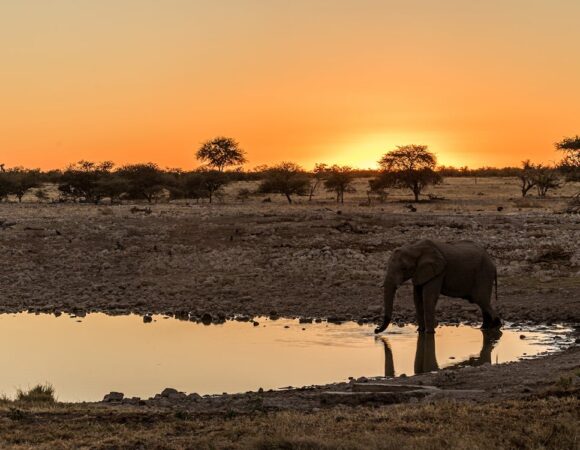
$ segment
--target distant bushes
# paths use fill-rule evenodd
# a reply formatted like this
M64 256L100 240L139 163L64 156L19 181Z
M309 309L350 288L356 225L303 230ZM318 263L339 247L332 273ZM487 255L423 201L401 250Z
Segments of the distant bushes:
M386 201L389 189L409 189L417 202L427 187L438 184L446 177L471 177L475 179L486 177L518 177L523 198L534 187L539 197L545 197L548 192L559 188L562 176L568 181L580 181L580 136L565 138L554 145L563 153L563 159L554 167L524 161L522 167L508 167L502 168L486 167L475 169L464 167L437 166L436 155L428 150L427 145L404 145L384 154L378 162L381 169L354 169L350 167L318 163L311 172L292 162L285 162L272 166L259 166L250 171L243 171L241 166L247 162L246 153L235 139L221 136L202 143L195 155L205 165L193 171L184 171L180 169L162 169L153 163L129 164L116 169L111 161L95 162L82 160L69 166L64 170L41 171L37 169L14 168L6 169L4 164L0 164L0 202L14 196L20 202L29 191L40 201L51 200L42 185L48 184L57 185L60 202L68 201L98 204L107 198L112 204L125 200L142 200L151 203L161 198L214 201L223 198L224 187L235 181L259 181L257 192L251 192L248 188L238 191L237 200L243 202L256 193L274 193L283 195L290 204L295 196L307 196L310 202L322 188L334 194L337 202L343 203L345 194L354 192L353 183L356 178L368 178L367 205L375 198L380 202Z

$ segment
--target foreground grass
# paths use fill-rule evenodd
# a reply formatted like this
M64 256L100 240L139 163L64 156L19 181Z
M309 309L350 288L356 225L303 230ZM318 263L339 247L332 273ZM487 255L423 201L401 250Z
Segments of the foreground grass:
M448 448L470 449L509 448L542 448L565 449L578 448L578 432L580 420L580 405L576 395L541 399L504 401L494 404L479 404L448 402L420 405L401 405L377 408L336 408L308 413L294 412L261 413L252 415L190 416L185 412L156 411L145 409L113 409L93 406L63 405L19 407L17 403L0 405L0 448L60 448L64 449L91 448L125 449L140 448L176 448L329 449L391 449Z

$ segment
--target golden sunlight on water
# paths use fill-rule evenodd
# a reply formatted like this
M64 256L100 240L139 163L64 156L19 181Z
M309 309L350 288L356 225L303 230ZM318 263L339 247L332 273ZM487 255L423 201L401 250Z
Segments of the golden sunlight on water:
M90 314L83 318L59 317L21 313L0 315L0 356L4 366L0 380L0 392L12 397L17 388L27 388L39 383L49 382L53 385L60 401L98 401L109 391L119 391L128 396L150 397L169 386L182 391L204 394L243 392L260 388L269 389L344 381L349 377L411 374L462 364L501 363L553 349L553 342L546 341L546 335L539 332L524 332L504 330L502 336L484 335L480 330L464 326L439 327L436 335L419 339L414 326L394 327L382 337L375 338L372 327L353 324L300 324L295 320L278 320L258 319L260 326L239 322L208 326L154 315L154 323L144 324L140 316L109 316L102 314Z

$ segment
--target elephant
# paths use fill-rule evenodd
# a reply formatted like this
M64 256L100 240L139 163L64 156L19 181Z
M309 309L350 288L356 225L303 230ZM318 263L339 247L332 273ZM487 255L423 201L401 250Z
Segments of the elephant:
M392 317L393 304L397 288L407 280L412 279L413 287L413 294L419 333L434 333L436 325L435 316L435 308L440 294L452 297L464 299L479 306L483 316L483 329L499 328L502 324L498 315L491 305L491 298L494 282L496 302L497 302L497 272L495 264L484 249L472 241L460 241L448 243L426 239L396 249L390 257L383 284L384 292L384 315L382 323L375 329L375 333L382 333L388 326Z

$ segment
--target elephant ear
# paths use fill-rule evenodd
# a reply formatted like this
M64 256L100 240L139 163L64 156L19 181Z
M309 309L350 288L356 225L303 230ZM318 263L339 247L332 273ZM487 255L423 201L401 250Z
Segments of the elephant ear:
M416 269L412 279L414 285L423 285L443 272L446 262L441 252L435 247L430 245L423 248L417 262Z

